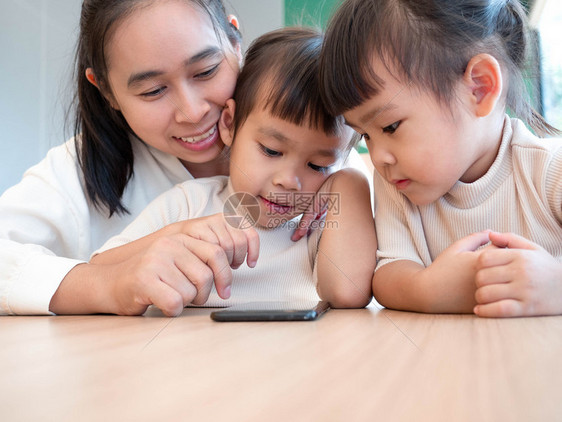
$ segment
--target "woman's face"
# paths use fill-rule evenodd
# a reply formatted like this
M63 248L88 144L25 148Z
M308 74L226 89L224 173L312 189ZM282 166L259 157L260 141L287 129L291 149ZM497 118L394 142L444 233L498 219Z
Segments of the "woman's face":
M110 100L113 107L120 110L135 134L146 143L162 151L178 157L189 170L189 163L206 163L216 159L224 146L219 136L217 124L226 100L232 97L240 65L240 53L233 48L226 38L219 40L208 15L187 1L156 1L148 6L139 8L117 25L107 46L108 77L113 96Z

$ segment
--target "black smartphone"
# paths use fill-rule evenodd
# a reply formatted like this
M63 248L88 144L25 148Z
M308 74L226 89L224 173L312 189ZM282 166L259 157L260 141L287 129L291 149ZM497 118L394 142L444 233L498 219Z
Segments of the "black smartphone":
M212 312L211 317L214 321L225 322L248 321L308 321L315 320L329 309L329 304L325 301L300 303L288 302L253 302L237 305L221 310Z

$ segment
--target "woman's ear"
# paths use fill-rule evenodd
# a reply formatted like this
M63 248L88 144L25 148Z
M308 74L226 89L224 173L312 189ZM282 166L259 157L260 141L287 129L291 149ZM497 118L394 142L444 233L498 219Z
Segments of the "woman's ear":
M85 71L85 75L88 82L95 86L109 103L112 108L116 110L120 110L120 109L117 103L114 99L112 95L106 95L100 88L98 82L92 69L93 68L87 68Z
M233 142L234 134L234 123L235 103L236 102L232 99L227 100L224 108L223 108L221 116L219 120L219 133L222 140L225 145L231 147Z
M469 89L471 97L471 105L478 117L483 117L489 115L495 108L501 97L503 87L503 83L501 69L499 62L492 56L488 54L479 54L471 58L468 64L463 77L463 81Z
M87 68L85 71L85 75L87 80L93 85L97 88L99 89L99 87L97 83L96 78L92 69L91 68Z

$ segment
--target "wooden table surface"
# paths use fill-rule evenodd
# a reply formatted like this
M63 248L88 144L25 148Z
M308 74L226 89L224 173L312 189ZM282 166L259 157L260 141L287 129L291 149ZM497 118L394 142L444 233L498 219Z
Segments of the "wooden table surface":
M217 323L209 319L210 309L186 309L179 318L166 318L156 309L150 309L143 317L122 317L105 315L40 317L0 317L0 421L128 421L202 421L479 421L562 421L562 317L548 317L509 319L480 319L471 315L426 315L382 309L374 302L368 308L359 310L331 310L314 322Z

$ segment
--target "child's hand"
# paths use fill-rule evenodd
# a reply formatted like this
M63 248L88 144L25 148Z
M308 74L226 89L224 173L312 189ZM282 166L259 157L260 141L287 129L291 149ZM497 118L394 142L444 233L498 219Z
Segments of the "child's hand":
M441 253L424 271L424 278L430 286L434 286L429 293L433 298L429 312L445 313L450 312L471 312L475 302L474 296L476 288L474 282L478 259L480 254L479 248L489 242L489 231L482 231L467 236L456 241Z
M562 264L540 246L520 236L509 233L500 233L490 232L490 241L498 248L488 248L481 253L477 265L477 273L475 279L477 290L475 296L478 305L473 309L478 316L487 317L505 317L562 314Z
M300 221L291 238L295 242L308 234L310 228L314 221L322 219L326 214L329 199L329 195L322 195L319 193L330 193L334 179L339 175L342 170L338 171L339 172L334 173L327 178L319 189L303 214Z

